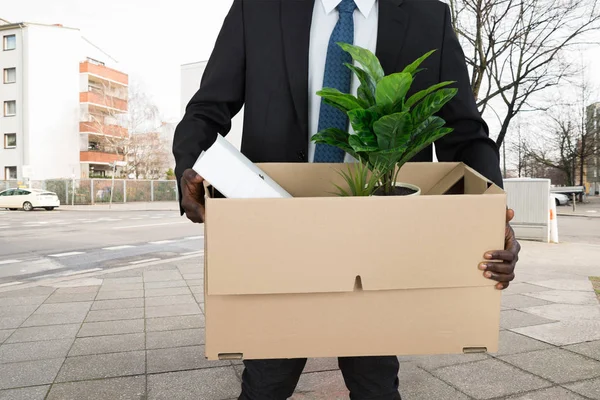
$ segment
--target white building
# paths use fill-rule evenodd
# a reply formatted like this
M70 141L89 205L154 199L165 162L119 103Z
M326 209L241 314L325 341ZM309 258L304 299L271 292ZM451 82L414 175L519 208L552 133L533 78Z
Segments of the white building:
M48 25L29 23L7 23L0 20L0 72L2 76L0 83L0 135L2 142L0 149L0 180L17 180L22 182L25 178L38 180L87 176L91 167L97 162L100 169L106 167L117 155L104 155L89 148L99 134L88 122L89 110L94 109L118 108L120 112L127 112L127 76L86 57L96 56L100 52L83 39L79 30L58 25ZM112 84L108 96L93 85L97 82L102 83L108 82ZM112 94L115 79L118 86L123 88L118 96ZM86 142L83 148L81 143L85 136Z
M199 89L202 76L206 67L207 61L193 63L181 65L181 115L183 116L186 107L192 97L197 91ZM226 138L239 150L241 146L241 142L243 126L243 119L244 109L242 108L238 114L233 118L232 127Z

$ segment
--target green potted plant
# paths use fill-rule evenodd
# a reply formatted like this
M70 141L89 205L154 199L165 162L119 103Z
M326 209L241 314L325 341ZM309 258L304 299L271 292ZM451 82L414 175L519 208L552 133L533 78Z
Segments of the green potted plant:
M435 114L456 95L457 89L445 87L455 82L447 81L434 85L407 98L410 89L416 74L423 70L418 67L436 50L430 51L409 65L401 72L385 76L378 58L367 49L344 43L338 43L362 68L346 63L361 82L356 96L344 93L332 88L324 88L317 93L326 103L339 109L348 115L354 134L335 128L330 128L319 132L312 137L312 142L327 144L340 148L360 162L350 164L348 172L340 171L349 186L349 192L338 186L339 194L347 196L394 195L408 195L421 193L418 187L396 181L400 168L420 151L453 130L444 126L446 122Z

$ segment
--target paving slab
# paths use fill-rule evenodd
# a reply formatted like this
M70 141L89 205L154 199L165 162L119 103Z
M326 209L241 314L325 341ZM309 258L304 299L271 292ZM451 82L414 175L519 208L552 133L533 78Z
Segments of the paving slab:
M575 291L579 291L590 292L593 288L590 281L587 279L553 279L549 280L541 280L543 281L535 280L529 283L535 285L553 289L558 290Z
M103 285L119 285L124 284L139 283L143 283L143 279L141 271L137 273L140 276L130 277L117 278L115 277L107 278L103 279Z
M83 311L83 312L66 313L48 314L33 314L20 326L23 327L45 326L52 325L75 324L79 324L83 322L86 316L87 312Z
M433 375L450 384L464 393L476 399L488 399L513 395L519 393L543 388L553 386L550 382L506 364L501 361L493 359L465 364L455 365L439 369L433 372Z
M128 308L126 309L95 310L90 311L87 315L85 321L88 322L113 321L120 320L130 320L144 318L144 308Z
M404 399L441 399L464 400L470 400L469 397L460 392L454 388L435 377L426 371L411 363L401 364L399 376L400 383L399 390Z
M533 326L511 329L511 331L525 335L535 339L540 340L558 346L562 346L591 341L600 340L600 321L565 321L556 323Z
M186 281L182 279L181 280L177 280L158 282L148 282L144 283L145 289L160 289L164 288L183 287L187 287L188 285Z
M90 300L86 302L74 302L68 303L48 304L44 304L39 307L35 312L35 314L47 314L70 313L81 313L89 311L92 303Z
M520 294L515 294L511 295L502 295L501 305L507 309L513 309L529 307L540 306L542 305L551 304L549 301L547 301Z
M44 400L48 391L50 387L48 384L43 386L38 386L22 388L4 390L0 390L0 400Z
M144 282L157 282L174 281L178 281L182 280L182 275L176 270L171 270L167 271L150 271L144 272Z
M0 344L1 344L16 330L14 329L10 329L6 330L0 330Z
M74 343L69 353L69 356L73 356L101 354L124 352L145 349L145 334L143 332L139 333L105 336L100 336L77 338Z
M571 390L589 398L597 400L600 400L600 379L592 379L594 380L589 380L581 382L573 383L564 386Z
M56 290L53 294L72 294L93 293L97 293L100 288L99 285L91 285L89 286L83 286L65 287L61 287ZM86 282L79 281L69 281L73 283L82 284ZM103 282L100 279L100 284Z
M78 302L93 301L97 294L96 290L92 292L74 293L55 293L50 296L45 302L47 304L57 303Z
M201 312L197 304L193 303L194 304L181 304L162 306L150 307L146 306L146 317L149 318L168 317L172 316L195 315L200 314Z
M101 310L116 309L139 308L144 307L144 298L138 298L127 299L105 300L99 300L95 301L92 305L91 310Z
M182 347L161 349L147 350L147 365L148 373L158 373L185 370L211 368L227 366L231 365L229 361L210 361L206 359L205 354L204 346L192 346L188 347Z
M508 289L503 292L503 295L510 295L528 293L532 293L542 291L546 291L549 289L546 287L534 285L527 283L511 283Z
M97 322L87 322L82 325L77 337L101 336L143 332L144 330L144 319L136 319L134 320L111 321Z
M500 359L543 378L556 383L563 383L576 381L593 378L600 377L600 362L592 360L566 350L553 348L555 349L542 350L521 354L502 356Z
M218 368L211 368L199 370L175 372L151 375L148 376L148 400L187 400L191 399L214 400L223 400L237 397L241 390L240 384L236 375L232 367L222 367Z
M54 384L48 396L47 400L114 400L146 400L146 376L132 376L130 377L124 377L87 381L71 382Z
M499 339L499 351L493 355L498 356L522 353L525 353L531 351L547 349L552 348L552 346L546 343L509 331L501 331Z
M201 272L197 272L195 273L187 273L183 274L184 279L187 280L203 280L204 278L204 274Z
M585 400L584 398L564 388L560 387L551 387L553 388L544 389L527 393L522 395L512 396L505 400Z
M566 346L565 349L600 361L600 340L596 341L588 342L572 345Z
M303 371L304 373L315 372L330 371L335 370L339 370L338 362L338 358L309 358Z
M510 329L538 325L551 323L555 321L530 314L521 311L513 310L500 311L500 327L504 329Z
M116 291L103 291L97 294L96 300L106 300L121 299L140 298L144 298L144 290L118 290Z
M132 352L92 355L71 357L67 358L56 378L56 382L64 382L97 379L115 377L145 374L145 351L130 351Z
M302 374L298 383L296 390L297 394L305 393L307 397L303 398L330 399L348 399L348 390L346 387L341 371L327 371L323 372L315 372ZM291 399L302 398L304 397L295 396Z
M0 318L15 316L30 314L34 312L39 306L35 304L28 305L22 305L4 306L0 306Z
M186 295L170 296L156 297L152 297L146 298L145 303L146 307L152 307L173 305L184 304L191 304L195 305L196 303L194 297L190 294Z
M52 288L40 286L26 289L16 290L11 290L3 292L0 292L0 298L21 297L40 296L44 296L44 295L48 296L56 290L55 288Z
M441 355L433 355L411 356L399 356L399 362L410 362L426 370L430 371L447 366L460 364L484 360L489 358L489 356L485 354L445 354Z
M185 330L164 331L150 332L146 332L146 349L153 349L188 346L203 345L205 342L205 334L204 329L189 329Z
M68 339L47 340L45 341L20 343L4 344L0 346L0 364L38 360L63 358L66 357L69 350L74 341L73 337Z
M146 331L150 332L155 331L161 331L186 329L201 328L205 328L205 321L204 316L200 314L201 315L192 315L171 317L151 318L146 319Z
M14 316L6 317L7 316L1 317L0 318L0 330L5 330L10 329L17 328L32 314L28 313L26 314L22 314Z
M170 296L179 295L188 295L192 292L186 287L171 287L173 288L150 289L145 289L145 297Z
M203 288L204 286L204 280L202 279L187 279L186 281L189 287L194 287L198 286Z
M48 297L48 295L44 295L42 296L20 297L13 297L3 298L0 301L0 305L1 303L3 307L16 306L31 305L35 305L40 306Z
M586 305L564 304L550 304L545 306L524 308L519 310L521 311L536 315L545 318L558 321L573 320L600 320L600 305Z
M52 383L58 372L65 358L31 361L16 363L0 364L0 389L9 389L22 387L43 385Z
M127 284L108 284L102 285L101 290L100 288L99 294L106 292L119 291L132 291L141 290L145 289L143 283L129 283Z
M5 342L5 343L29 342L74 338L80 328L80 324L66 324L62 325L45 326L21 328L17 329Z
M528 296L556 303L569 304L590 305L594 305L598 306L598 301L593 291L586 292L580 291L566 291L555 290L551 291L541 292L525 294Z

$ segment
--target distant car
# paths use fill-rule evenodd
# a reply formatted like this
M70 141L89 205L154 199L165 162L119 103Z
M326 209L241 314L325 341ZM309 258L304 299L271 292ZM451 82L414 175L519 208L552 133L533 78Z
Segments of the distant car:
M27 211L31 211L35 208L43 208L49 211L51 211L60 206L60 201L56 193L37 189L10 189L0 192L0 208L7 208L11 210L16 210L21 208Z
M556 206L567 205L569 204L570 199L567 195L559 193L551 193L551 194L555 201L556 205Z

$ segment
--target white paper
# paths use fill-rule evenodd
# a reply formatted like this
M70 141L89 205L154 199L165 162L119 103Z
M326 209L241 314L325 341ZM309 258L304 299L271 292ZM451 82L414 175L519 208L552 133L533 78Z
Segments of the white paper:
M288 198L293 197L246 157L221 135L217 135L217 140L207 151L203 151L192 168L227 198Z

